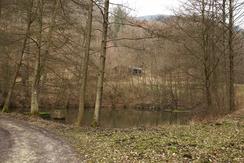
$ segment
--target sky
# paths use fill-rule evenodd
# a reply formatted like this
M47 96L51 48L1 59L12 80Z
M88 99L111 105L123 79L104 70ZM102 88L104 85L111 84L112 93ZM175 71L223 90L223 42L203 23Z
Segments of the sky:
M183 0L111 0L112 3L124 4L124 5L129 7L133 9L130 13L134 16L156 15L159 14L169 15L173 14L173 13L172 9L176 9L179 7L180 3Z

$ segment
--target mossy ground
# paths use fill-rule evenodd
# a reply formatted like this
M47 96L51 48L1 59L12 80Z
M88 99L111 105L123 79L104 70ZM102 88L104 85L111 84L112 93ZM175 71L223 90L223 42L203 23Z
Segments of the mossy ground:
M232 115L216 121L203 123L193 123L189 125L167 125L157 128L115 129L104 129L80 128L60 124L29 117L20 115L10 115L12 116L26 120L34 124L53 131L71 143L78 151L85 161L90 162L239 162L244 162L244 117L239 115L232 116Z

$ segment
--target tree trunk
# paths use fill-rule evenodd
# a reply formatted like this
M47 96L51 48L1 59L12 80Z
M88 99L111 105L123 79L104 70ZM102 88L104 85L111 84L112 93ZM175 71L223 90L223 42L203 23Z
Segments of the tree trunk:
M30 1L30 6L28 10L28 18L26 31L25 36L22 47L19 62L17 65L15 73L9 90L6 98L4 104L2 111L3 112L8 112L9 110L9 106L10 102L13 92L16 82L16 80L18 76L22 63L26 47L28 39L29 39L31 25L32 23L32 17L31 13L32 15L33 0Z
M0 21L2 17L2 0L0 0Z
M222 3L222 17L223 25L222 29L223 37L222 44L224 60L223 61L224 79L224 86L222 86L224 95L224 102L223 100L224 105L223 105L226 112L229 108L229 95L228 91L229 85L229 76L228 65L228 61L227 44L227 36L226 31L227 21L226 23L227 17L226 11L227 5L227 0L223 0Z
M87 27L86 32L87 30L85 41L85 55L83 61L82 70L81 87L79 106L79 111L77 121L77 125L80 126L83 118L85 107L85 98L86 94L87 78L88 72L89 56L91 40L92 25L93 11L93 0L90 0L89 5L89 9L87 23Z
M43 74L47 58L49 54L50 49L52 40L53 32L55 25L55 21L56 19L59 6L59 0L55 0L53 11L51 18L49 29L47 36L46 44L43 57L41 58L43 58L41 66L41 74Z
M229 0L229 38L228 42L229 50L229 110L232 111L235 109L235 100L234 83L234 51L233 47L234 33L234 19L233 15L234 5L234 0Z
M42 42L42 23L43 5L43 0L40 0L39 3L39 28L40 26L39 32L38 45L39 43L38 52L36 58L35 72L34 79L32 86L31 101L31 113L33 114L37 114L39 110L39 102L38 102L40 82L42 74L43 73L47 57L48 56L51 44L52 37L54 26L55 28L55 22L59 5L59 0L56 0L54 6L55 4L54 9L52 15L49 29L47 37L46 44L43 57L42 64L41 63Z
M103 89L104 76L106 56L107 37L108 29L108 25L109 7L109 0L105 0L104 5L103 22L102 38L101 49L100 62L98 75L97 88L96 97L95 110L93 120L93 124L91 124L95 127L99 126L100 110L102 101Z
M42 44L42 30L43 24L42 20L43 8L43 0L39 0L38 3L38 21L39 25L38 42L38 52L36 53L35 60L34 79L33 77L31 92L31 114L34 115L38 114L39 110L39 104L38 100L39 92L39 86L41 73L40 71L41 65L40 67L41 62Z
M211 65L210 61L209 38L209 33L208 28L209 28L207 23L208 23L206 19L206 4L205 0L202 0L202 9L201 13L202 19L202 32L201 30L202 40L203 55L204 61L204 80L205 94L207 106L207 112L210 112L212 109L212 97L210 87L211 89L210 73L211 69L210 65Z

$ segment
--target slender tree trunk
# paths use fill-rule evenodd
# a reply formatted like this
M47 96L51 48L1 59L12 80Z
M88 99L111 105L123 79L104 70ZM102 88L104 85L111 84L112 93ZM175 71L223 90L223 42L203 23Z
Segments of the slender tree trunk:
M88 14L86 34L85 43L85 55L83 60L82 71L81 86L79 106L79 111L77 121L77 125L80 125L82 121L84 113L85 107L85 100L86 92L87 80L88 72L89 56L91 40L92 27L93 9L93 0L90 0L89 3L89 9Z
M212 108L212 100L211 89L210 72L210 61L209 40L209 36L208 25L206 19L206 4L205 0L203 0L201 1L202 9L201 13L202 21L202 32L201 30L202 40L203 55L204 61L204 78L205 94L207 106L207 111L210 112Z
M95 127L99 126L100 111L102 100L103 90L104 76L106 56L107 37L108 29L108 25L109 7L109 0L105 0L104 5L103 22L102 38L101 49L100 62L98 75L97 88L96 97L95 110L93 120L93 124L91 124Z
M40 75L41 73L40 77L42 77L42 81L40 80L41 84L40 82L40 89L41 91L44 86L45 86L45 82L47 78L47 74L45 70L46 65L52 41L53 31L55 27L55 21L56 19L59 6L59 1L61 0L55 0L53 8L53 13L52 11L51 19L49 27L49 30L47 35L47 39L45 41L46 43L43 55L41 58L42 58L40 68Z
M43 0L39 0L38 5L38 21L39 25L38 42L38 52L36 53L35 60L34 79L33 77L31 92L31 114L34 115L38 114L39 110L39 104L38 100L39 92L39 86L41 74L40 68L41 70L41 62L42 44L42 32L43 22L42 18L43 10Z
M232 111L235 109L235 100L234 83L234 51L233 47L234 33L234 19L233 15L234 5L234 0L229 0L229 38L228 42L229 50L229 110Z
M212 104L215 112L220 109L220 92L219 94L220 89L219 89L221 85L220 84L220 70L219 57L220 57L216 47L216 43L218 42L218 37L217 33L218 26L216 22L218 21L218 12L219 12L217 0L213 0L212 3L211 16L214 21L212 22L211 23L211 30L210 34L211 38L211 70L212 77L210 78L212 82L211 91L213 96L212 100Z
M9 106L10 102L14 89L16 82L17 77L19 73L22 63L26 47L28 39L29 39L31 25L32 23L32 17L31 13L32 15L33 0L30 1L30 6L28 10L28 18L26 31L25 36L22 47L21 52L20 58L18 63L16 69L11 85L6 98L4 104L2 111L3 112L8 112L9 110Z
M223 100L225 111L227 111L229 107L229 95L228 91L229 85L229 80L228 73L229 75L228 66L228 62L227 45L227 37L226 33L227 29L226 27L227 23L226 22L227 18L226 9L227 4L227 0L223 0L222 3L222 17L223 25L222 29L223 37L222 44L224 60L223 62L224 76L224 86L222 87L224 92L223 97L224 95L224 102Z
M2 0L0 0L0 21L2 17Z
M48 56L51 44L53 32L55 26L55 22L59 5L59 0L56 0L54 6L55 4L54 9L52 15L49 29L47 37L46 44L44 51L43 59L41 64L42 43L42 23L43 5L43 0L40 0L39 3L39 32L38 45L39 43L38 52L36 58L35 72L34 79L32 86L31 101L31 113L33 114L37 114L39 111L39 104L38 100L40 88L40 83L41 77L43 73L47 57Z
M212 96L210 86L211 84L210 79L208 75L208 68L205 68L205 92L207 105L208 109L207 107L208 111L207 109L208 112L213 111L211 110L212 108Z
M49 54L50 49L52 41L53 32L55 27L55 21L56 19L59 6L59 1L61 0L55 0L53 11L52 16L51 14L51 19L49 29L47 36L46 44L43 57L41 58L43 58L41 66L41 74L43 74L47 58Z

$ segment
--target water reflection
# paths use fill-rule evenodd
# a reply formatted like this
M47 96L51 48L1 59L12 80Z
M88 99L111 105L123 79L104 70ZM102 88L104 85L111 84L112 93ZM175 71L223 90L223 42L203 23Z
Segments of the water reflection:
M109 128L120 128L139 127L143 127L141 126L148 127L156 127L163 124L187 124L191 118L191 113L187 112L166 112L160 111L154 112L150 111L128 110L103 109L102 109L101 111L100 122L102 127ZM93 115L93 109L87 109L84 114L83 124L84 126L88 126L91 124ZM78 111L77 109L69 109L67 112L66 122L69 123L73 123L75 122Z

